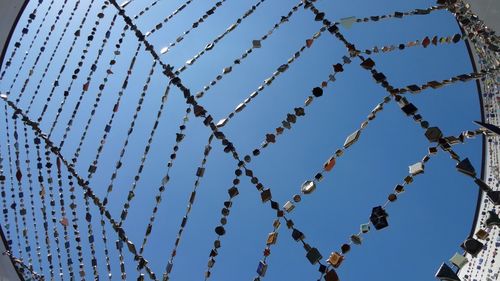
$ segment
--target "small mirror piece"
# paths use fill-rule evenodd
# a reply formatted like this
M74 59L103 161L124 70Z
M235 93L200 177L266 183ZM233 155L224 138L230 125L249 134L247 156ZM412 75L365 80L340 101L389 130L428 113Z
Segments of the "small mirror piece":
M268 265L263 261L260 261L258 265L257 272L259 276L264 277L267 270Z
M304 234L300 231L296 229L293 229L292 234L292 236L295 241L299 241L305 239L305 238Z
M418 162L410 166L409 167L409 173L413 176L423 173L424 173L424 166L422 162Z
M362 243L362 238L358 235L351 235L350 239L352 242L353 243L356 245L361 245Z
M432 142L437 142L443 135L441 131L438 127L431 127L427 129L425 135L431 143Z
M295 208L295 206L291 201L287 201L283 207L284 210L289 213Z
M276 243L278 237L278 233L276 232L272 232L270 233L269 234L267 240L267 245L272 245Z
M443 263L436 274L435 273L435 277L442 281L461 281L460 279L454 271L445 263Z
M360 130L358 130L356 131L347 137L344 144L344 148L348 148L349 147L357 141L360 135Z
M490 190L492 191L488 191L487 194L488 197L494 205L500 205L500 191L496 191Z
M475 170L470 161L468 158L466 158L460 162L456 165L457 170L462 173L468 175L475 178L476 174Z
M334 269L330 269L325 275L324 277L325 281L339 281L339 278L335 270Z
M375 229L380 230L388 226L388 222L387 219L388 215L384 209L380 206L379 206L372 208L372 213L370 217L370 221L371 221L375 228Z
M360 227L360 231L363 233L368 233L370 230L370 226L367 222L367 224L362 224Z
M483 249L484 245L484 244L477 240L473 238L468 238L467 240L462 243L461 248L465 250L468 253L475 257L476 257L479 252Z
M302 193L307 194L311 194L316 188L316 184L312 181L307 181L302 184L301 189Z
M337 252L332 252L328 260L328 264L329 262L333 267L338 268L340 266L344 259L344 256L343 256Z
M450 260L450 262L458 268L461 269L464 265L468 263L468 259L462 255L455 253L455 254Z
M488 238L489 234L488 232L483 229L479 229L476 233L476 237L482 240L484 240Z
M306 257L310 262L310 263L314 265L322 259L322 256L319 251L315 248L311 248L307 253Z

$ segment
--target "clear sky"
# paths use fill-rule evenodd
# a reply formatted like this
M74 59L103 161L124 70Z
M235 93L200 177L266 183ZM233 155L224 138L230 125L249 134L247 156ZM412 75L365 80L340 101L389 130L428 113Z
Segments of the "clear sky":
M388 207L389 227L380 231L371 230L360 247L355 245L338 271L342 280L409 281L431 280L440 264L462 249L458 246L469 234L476 206L477 188L469 178L455 171L455 161L442 151L428 162L424 171L398 200ZM393 189L408 173L408 166L421 160L430 144L419 125L401 111L396 103L391 101L363 133L358 142L350 148L312 194L306 196L289 216L306 236L306 241L321 251L324 261L367 221L373 207L383 204ZM354 60L307 110L304 116L248 165L265 186L272 189L273 199L282 204L298 193L303 182L312 178L330 156L359 125L387 93ZM294 63L223 129L241 155L250 154L293 108L301 106L312 89L328 78L334 64L341 62L346 50L338 40L326 32ZM200 102L217 121L227 115L321 28L311 11L301 8L241 64L209 91ZM170 280L199 280L203 278L222 208L233 178L236 162L215 142L175 261ZM231 211L212 276L213 280L252 280L274 220L275 212L260 200L260 194L244 175ZM198 119L191 115L161 203L154 228L144 253L154 271L159 275L163 272L181 222L210 131ZM180 90L172 88L124 227L131 240L140 245L154 204L154 199L164 174L186 106ZM399 87L447 78L472 71L464 42L412 49L372 55L378 70L383 71L393 85ZM192 93L196 93L273 26L298 1L266 0L252 15L180 76ZM428 15L357 24L348 29L340 27L345 37L361 49L408 42L426 37L453 35L459 31L453 16L446 10ZM473 120L480 120L480 111L475 82L467 82L408 96L427 121L442 128L445 135L459 135L463 130L476 129ZM157 66L111 196L109 208L117 219L130 188L168 81ZM152 56L142 48L96 172L89 184L100 198L104 196L141 91L152 63ZM137 43L136 36L128 32L109 83L104 91L76 169L85 176L95 153ZM220 34L256 2L228 0L217 11L161 59L178 68ZM266 280L316 280L320 273L309 262L301 245L292 239L291 232L282 225L277 245L272 247ZM336 1L317 0L316 5L331 21L351 16L362 17L430 7L434 1ZM72 157L102 81L124 23L119 16L62 152L68 160ZM157 52L174 40L216 2L194 0L190 5L149 38ZM104 12L105 16L52 137L59 143L108 25L116 11L112 6ZM82 0L38 94L30 114L34 120L38 117L89 1ZM40 127L45 131L49 130L91 28L86 24ZM62 15L28 85L19 106L25 109L74 4L71 0ZM162 0L135 22L143 32L149 30L182 4L184 0ZM57 1L30 52L10 95L16 97L55 16L63 1ZM42 16L40 12L0 86L2 92L8 89ZM476 138L454 148L463 158L468 157L480 172L481 138ZM105 267L97 208L92 207L99 268L104 277ZM77 188L80 233L86 234L82 193ZM127 14L134 15L152 1L136 0L126 7ZM12 38L17 38L36 1L31 1ZM126 262L129 279L135 280L137 273L131 256L127 253ZM117 251L112 251L111 258L114 281L119 279ZM94 23L101 1L97 0L87 22ZM91 279L89 254L85 252L86 276ZM110 248L117 237L108 225ZM2 116L0 135L5 139L5 122ZM45 0L39 10L44 12L50 1ZM2 157L8 152L3 144ZM38 226L42 234L40 215ZM84 249L89 249L84 237Z

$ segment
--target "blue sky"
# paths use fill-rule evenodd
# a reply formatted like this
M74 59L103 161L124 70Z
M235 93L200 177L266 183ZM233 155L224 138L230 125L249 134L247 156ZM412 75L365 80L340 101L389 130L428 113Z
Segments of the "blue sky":
M455 162L447 155L441 152L426 164L426 170L388 210L390 227L369 233L362 246L353 248L338 271L342 280L431 280L441 262L449 259L469 233L476 204L477 189L470 179L456 172ZM388 194L408 173L408 166L420 161L430 145L419 125L402 113L397 104L391 101L363 133L358 142L346 152L312 195L304 196L299 206L289 216L306 236L308 243L320 250L325 259L359 229L359 224L367 222L372 208L384 203ZM360 124L387 93L354 60L307 110L305 116L249 164L265 186L272 189L273 199L283 204L299 191L303 181L311 179L329 157ZM313 87L319 86L346 53L344 46L329 33L325 33L283 74L268 87L223 129L242 156L249 153L263 141L266 133L272 132L292 108L301 106ZM301 8L294 16L211 90L199 101L217 121L228 114L321 28L311 12ZM222 208L234 175L235 161L223 152L221 144L215 142L176 258L171 280L200 280L203 276ZM252 280L276 213L261 202L259 194L246 177L242 177L238 196L234 202L212 276L213 280ZM196 173L210 131L195 116L190 116L185 139L181 144L159 211L153 232L144 254L157 275L164 269L194 183ZM172 88L124 227L133 242L140 245L154 202L154 198L164 173L186 105L179 90ZM395 87L424 83L430 80L440 80L472 71L464 43L424 48L419 47L372 56L377 66ZM267 0L237 28L181 75L184 84L195 94L276 23L296 2ZM448 11L439 11L428 15L357 24L349 29L342 28L345 37L361 49L388 44L398 44L430 36L449 36L458 32L457 23ZM408 96L427 121L442 128L445 135L457 135L464 130L476 128L472 121L481 119L478 98L474 82L467 82ZM111 213L118 218L135 174L165 88L168 82L157 67L148 91L110 200ZM96 173L90 184L98 196L103 197L153 58L142 49ZM109 117L130 60L137 46L136 36L129 32L95 116L76 169L84 175L93 159L104 127ZM178 68L221 33L255 3L228 0L218 11L161 59ZM317 266L310 265L301 246L291 238L291 232L283 224L277 244L272 249L266 280L314 280L318 278ZM315 4L332 20L353 16L362 17L430 7L433 1L320 1ZM98 66L62 153L69 159L73 154L97 93L124 22L119 17ZM149 39L158 51L175 39L216 2L196 0ZM82 1L47 75L30 114L33 119L37 118L71 42L74 31L90 1ZM96 40L90 50L52 138L59 142L101 41ZM184 2L179 0L164 0L136 21L141 30L147 31ZM481 156L481 138L476 138L454 148L463 157L468 157L479 172ZM19 106L25 108L58 37L53 35ZM45 130L49 129L71 75L66 73L61 80L41 127ZM24 43L0 87L2 91L7 90L28 44ZM100 272L105 271L99 223L95 220L94 227ZM43 40L37 40L28 56L20 77L25 77L34 60ZM85 42L78 41L73 55L67 63L68 73L74 69ZM109 7L95 37L100 39L116 11ZM150 2L137 0L126 7L127 14L134 15ZM53 34L60 34L74 4L71 0ZM81 234L86 233L82 196L78 191ZM126 263L130 280L137 276L131 256L126 254ZM118 280L118 260L114 250L111 258L114 277ZM42 17L37 17L25 41L29 42ZM30 3L19 23L22 27L35 3ZM100 1L89 13L89 23L95 20ZM15 98L25 79L20 79L11 93ZM49 24L62 3L58 0L49 16ZM91 276L89 253L85 253L87 277ZM87 24L81 31L86 37L92 27ZM39 36L45 36L50 25L46 23ZM108 226L109 241L117 238ZM5 122L2 118L1 134L4 139ZM50 2L45 0L40 10L44 11ZM17 28L13 38L19 37L21 27ZM93 207L94 218L98 219L98 210ZM7 155L5 144L1 154Z

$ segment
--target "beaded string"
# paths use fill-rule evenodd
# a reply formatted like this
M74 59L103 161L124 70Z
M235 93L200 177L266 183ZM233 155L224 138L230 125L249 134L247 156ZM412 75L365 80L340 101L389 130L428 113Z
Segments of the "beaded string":
M78 229L78 217L76 213L76 205L74 191L74 187L72 186L71 177L70 178L70 198L71 200L70 207L72 215L72 221L73 231L76 242L76 246L79 263L79 273L82 278L85 276L85 272L84 267L80 233ZM73 17L80 1L78 1L75 6L56 45L50 57L49 61L37 86L35 93L32 98L30 105L31 105L37 92L40 88L41 83L48 71L50 65L62 40ZM88 14L93 5L95 0L92 0L89 5L87 9L80 25L79 29L81 29L86 20ZM27 129L25 125L23 128L24 129L25 139L27 135ZM16 105L20 100L21 96L23 92L22 89L20 96L16 100ZM74 38L71 49L73 48L75 41L77 37ZM58 178L60 175L60 171L58 168ZM45 210L44 212L44 220L46 220ZM73 275L72 269L69 274ZM41 172L39 169L39 176L41 176ZM66 58L66 62L69 56L69 54ZM66 226L64 226L65 231L66 233ZM62 192L59 193L62 195ZM45 203L42 204L45 206Z
M182 33L182 35L178 36L176 40L172 42L167 46L162 48L160 52L161 56L167 53L168 52L185 38L185 36L189 34L193 29L197 28L200 24L204 23L207 18L215 13L218 7L222 6L226 1L227 0L222 0L217 2L216 2L214 6L209 10L205 12L205 14L201 17L187 30ZM154 33L154 32L160 30L155 27L154 29L147 33L146 32L146 37L147 37Z
M9 212L6 197L7 197L6 188L6 183L5 185L6 178L3 164L3 160L1 142L0 145L0 195L2 199L2 212L4 221L2 226L5 230L5 232L7 239L7 245L10 247L12 243L12 239L11 234L9 220Z
M190 65L194 63L198 59L207 52L213 49L217 43L223 39L227 35L233 31L236 30L243 20L252 15L255 11L265 0L259 0L256 4L252 5L250 9L248 10L241 16L232 24L221 34L216 37L216 38L206 45L206 47L200 51L191 59L186 62L183 67L181 67L178 71L174 72L178 75L183 71Z
M0 98L4 101L6 105L13 109L16 115L19 115L25 124L34 130L36 136L44 141L48 149L47 151L56 155L61 161L62 165L64 165L68 171L77 181L78 185L82 188L85 193L85 197L92 199L92 201L106 217L121 240L121 241L125 243L130 253L134 255L134 259L138 261L138 263L145 263L144 267L149 275L150 278L156 280L156 276L147 265L143 257L139 255L133 242L129 240L125 232L122 227L118 225L117 221L112 217L110 212L104 206L98 197L94 194L93 190L89 187L88 182L78 175L73 166L66 160L65 160L60 151L47 136L41 130L38 123L35 122L28 117L25 112L18 108L13 102L9 100L7 95L1 94Z
M52 256L50 239L49 232L49 228L48 230L49 224L47 214L46 192L44 180L43 171L42 173L43 167L41 149L40 144L41 142L39 138L34 138L34 142L36 150L37 161L38 181L40 188L40 192L39 192L42 204L41 210L42 212L43 224L45 236L45 244L47 252L47 258L49 265L49 271L51 280L54 280L54 268Z
M67 250L67 256L68 260L67 261L70 279L74 278L73 266L73 262L69 250L71 246L69 239L69 235L68 230L69 222L66 213L64 197L63 180L62 178L61 163L60 159L57 158L55 162L56 162L57 179L59 198L60 203L61 207L61 218L59 222L63 227L63 231L65 242L65 247Z
M150 219L150 223L148 225L141 249L143 248L147 241L147 238L150 234L152 229L152 225L154 221L156 214L157 209L158 211L158 206L161 201L162 194L165 189L165 184L167 184L167 181L165 181L160 188L160 193L156 196L161 200L156 200L156 204L153 210L152 215ZM184 137L183 131L185 130L186 124L188 120L188 115L191 111L191 107L186 108L186 116L184 117L183 122L180 127L180 131L176 135ZM289 13L287 17L283 17L280 23L275 25L273 29L269 32L267 36L264 36L264 40L276 29L278 28L281 23L285 22L293 13L297 8L293 8L291 12ZM176 73L179 73L187 69L186 65L191 65L196 62L197 57L198 58L205 53L202 51L195 56L196 59L191 60L182 67L177 70ZM169 173L172 163L169 163L166 174L165 178L169 179ZM245 14L247 16L253 13L253 8ZM223 36L219 36L214 42L218 40L222 39ZM234 30L235 26L234 28L228 28L229 32L230 31ZM168 279L169 272L167 272L166 275ZM228 33L226 31L223 35ZM174 146L174 153L176 149ZM210 143L206 145L210 146ZM178 246L178 241L176 247ZM172 258L169 260L172 261Z
M81 241L81 237L78 225L79 220L76 211L77 206L75 201L76 197L74 190L75 189L73 181L73 176L68 174L68 183L70 192L70 204L69 206L71 210L72 218L73 233L75 237L76 246L79 265L79 275L82 279L80 280L85 280L85 272L83 260L82 246Z
M225 206L222 210L223 217L221 220L224 226L227 221L227 217L229 214L229 209L232 205L232 198L238 194L237 187L239 183L238 177L242 174L241 170L235 171L237 178L233 182L233 186L229 189L228 193L230 194L230 200L224 203ZM211 252L209 256L208 269L207 269L205 277L208 278L210 277L210 270L213 266L215 262L215 258L217 251L220 247L220 239L221 235L225 234L225 230L223 231L220 227L216 231L218 235L215 244L215 248ZM172 257L167 265L167 275L172 268ZM175 255L176 248L179 242L180 237L178 236L174 250L172 251L172 255ZM335 73L329 76L329 79L333 81L335 80L335 74L341 71L336 71ZM350 59L346 57L344 59L344 64L349 63L350 63ZM327 88L328 82L323 82L322 86ZM253 183L257 182L257 179L252 177L252 181ZM248 172L247 176L251 176L254 174L252 172ZM261 154L254 151L254 156ZM180 232L182 235L182 224L181 226ZM315 93L318 95L317 89L315 89ZM208 145L210 145L212 139L210 139ZM336 70L339 70L339 66L337 66ZM204 162L207 155L205 154ZM312 100L307 103L310 104ZM183 219L183 225L185 222ZM342 66L343 64L338 64ZM198 183L198 180L195 182ZM318 89L321 90L321 88ZM190 209L190 207L187 208Z
M49 149L46 145L43 155L45 155L45 163L47 179L50 207L51 205L51 219L53 224L52 233L55 241L56 247L56 253L57 261L59 269L59 277L62 279L64 276L62 263L61 250L61 243L59 237L60 234L58 230L57 224L58 220L56 217L56 207L55 209L56 202L54 194L54 190L52 172L52 168L51 170L52 165L50 157L50 153ZM67 251L70 249L66 249Z
M16 103L18 103L22 97L23 93L24 93L32 75L33 75L36 67L43 53L45 52L46 46L50 38L51 30L47 35L34 62L31 67L20 91L19 95L16 99ZM67 21L59 39L54 48L54 50L50 60L46 66L44 73L43 72L41 80L44 78L52 60L55 52L58 48L68 28L72 21L73 17L79 6L80 2L81 1L77 1L74 6ZM59 11L55 21L51 28L52 31L55 27L59 18L63 11L66 0L64 4ZM9 92L10 92L14 84L12 82Z
M15 191L14 186L14 174L12 165L14 163L12 158L11 147L11 142L9 124L8 112L7 111L8 109L5 104L4 108L5 120L5 128L7 144L7 153L9 166L9 170L10 190L12 202L10 206L14 215L14 224L15 228L18 251L18 255L22 260L23 255L21 243L19 227L17 211L16 207L17 207ZM12 245L9 246L12 247Z
M258 86L257 90L251 93L244 101L237 105L233 111L228 115L217 123L218 127L222 127L231 119L237 114L243 111L267 86L271 85L274 80L283 73L286 72L290 65L300 57L304 50L310 48L315 40L319 38L323 32L327 30L324 26L318 32L313 35L311 39L307 39L304 44L286 63L281 65L271 76L263 81L263 83Z
M324 91L328 86L330 82L336 82L336 75L344 71L344 66L351 63L351 58L344 56L342 62L333 65L334 70L332 74L330 74L326 80L322 81L320 87L314 87L311 91L312 95L309 95L304 102L304 107L296 107L291 111L287 115L282 121L280 126L276 128L274 132L266 134L265 140L261 143L259 147L255 148L252 152L253 156L258 156L262 149L266 148L270 144L274 144L278 136L282 135L285 131L285 129L291 130L292 126L297 122L297 118L305 116L306 112L305 109L311 105L315 98L318 98L322 96Z
M160 119L166 102L168 98L168 95L170 88L168 85L162 98L162 101L159 109L157 112L156 118L143 153L142 155L140 164L138 170L134 176L134 180L128 194L127 200L124 204L121 214L119 224L120 226L126 220L128 213L128 209L130 208L130 204L135 195L134 192L143 170L145 162L149 153L151 144L153 140L156 130L159 124L159 119ZM149 74L146 83L143 88L143 91L141 95L141 99L139 107L142 106L143 99L148 89L151 79L154 74L157 63L155 60ZM133 130L138 112L136 110L136 114L134 114L134 118L131 124L132 131ZM128 144L128 138L125 143Z
M99 90L97 94L89 117L87 121L78 145L77 149L79 152L84 141L91 122L100 101L103 92L112 73L112 66L116 63L117 57L121 54L120 49L122 43L125 36L126 28L124 28L121 33L115 48L112 59L109 61L109 65L102 83L98 87ZM109 36L106 36L100 47L100 51L96 57L92 65L91 70L87 76L87 80L83 87L70 117L66 125L66 128L59 146L62 149L67 138L72 128L72 125L86 92L90 89L90 83L95 72L103 51L108 43ZM64 103L63 101L49 132L49 138L56 127L56 125L59 115L62 111ZM106 34L110 34L114 26L117 15L115 15ZM76 160L74 164L75 166L77 161Z
M127 25L123 30L117 43L114 53L114 57L110 60L108 69L105 77L103 83L99 85L99 92L97 93L95 102L93 105L90 116L89 116L84 129L78 145L76 150L72 159L73 165L77 164L80 154L81 148L87 135L87 133L97 108L103 92L108 81L108 77L112 74L112 66L115 64L117 56L121 53L119 50L124 37L125 37L125 33L128 29ZM109 250L107 246L107 237L103 235L104 248L106 263L108 273L108 277L111 281L112 276L111 271L111 264L109 258ZM72 126L68 125L59 146L61 150L64 145L65 141ZM73 121L81 101L84 95L81 95L76 107L71 118L68 122L70 125ZM89 173L88 179L92 178L93 173ZM95 165L91 167L94 167L98 168ZM105 225L102 225L103 230ZM89 77L93 75L90 73ZM98 61L99 57L95 60Z
M403 94L410 92L415 94L419 92L428 88L432 88L434 89L438 88L452 84L456 82L467 82L473 80L477 80L482 79L489 75L493 74L498 73L500 69L500 65L488 69L482 70L479 72L472 72L464 74L454 76L448 79L440 81L430 81L424 84L418 86L414 84L401 88L391 89L392 93Z
M174 245L167 263L167 265L162 281L169 281L169 275L172 270L173 266L173 262L177 252L177 250L181 241L184 230L189 218L189 215L191 211L196 198L196 193L201 181L202 177L204 176L206 163L210 154L212 148L211 145L214 136L210 134L210 136L204 150L204 156L199 166L196 170L196 177L194 185L189 198L186 210L182 219L181 225L180 225Z
M157 112L156 118L145 147L141 159L140 164L136 173L131 187L129 190L128 195L126 201L123 206L118 224L121 226L126 219L128 214L128 209L130 208L131 202L135 195L135 190L142 174L147 157L149 154L151 145L159 123L165 105L167 100L170 89L170 85L168 85L163 95L159 110ZM151 78L155 71L157 63L155 60L153 64L146 83L142 90L144 94L147 92ZM144 243L139 250L139 255L143 255ZM139 263L138 268L139 272L144 265ZM132 124L131 128L135 127ZM138 115L133 115L135 117ZM134 118L133 124L135 122Z
M110 36L112 30L114 26L117 15L115 14L110 24L105 37L99 49L98 55L96 57L87 76L86 82L82 85L82 90L74 108L70 118L66 126L65 132L63 137L63 141L65 140L70 130L71 130L73 121L75 117L83 99L84 95L89 89L91 80L93 75L97 69L98 63ZM65 93L63 100L58 110L55 118L49 131L49 137L51 137L61 113L62 113L64 106L68 96L66 93L70 93L74 82L77 78L76 72L72 80ZM104 85L102 83L98 89L104 89ZM114 58L116 58L116 52L114 57L111 61L111 63L115 63ZM84 62L84 55L80 61L80 62ZM43 116L43 111L42 114L39 118L39 122ZM94 36L95 31L92 31L92 36ZM109 75L107 72L106 80Z
M109 196L113 189L115 179L116 179L118 172L122 165L121 162L124 156L129 143L129 139L134 127L143 103L153 73L158 61L154 61L144 84L133 118L129 127L125 141L121 149L119 158L112 174L103 202L104 206L107 205ZM129 71L128 71L117 101L113 109L113 114L108 124L112 124L116 112L118 111L121 98L128 85L128 81L135 63L136 57L141 46L139 45L129 67ZM117 241L117 248L119 253L121 276L122 280L126 280L125 266L122 251L122 244ZM98 150L99 151L93 163L89 169L89 177L97 170L92 167L97 167L98 156L102 150L103 146L100 146ZM107 137L107 133L102 138L104 139ZM104 234L105 230L103 230Z
M83 16L79 26L76 31L69 49L59 71L49 95L46 100L48 104L51 100L51 99L56 87L58 86L58 82L62 75L66 65L73 50L77 40L80 36L80 31L83 27L88 17L88 15L95 1L96 0L91 0L89 5ZM26 112L29 113L34 102L35 98L40 90L43 81L45 77L48 72L48 70L51 65L57 51L64 36L62 35L59 40L55 47L45 68L40 79L37 84L36 88L28 104ZM64 32L68 31L65 27Z
M345 150L351 147L353 143L349 143L349 146L344 145L344 147L336 150L335 154L330 157L325 163L322 170L315 175L313 180L306 181L302 186L303 193L308 194L314 190L319 182L324 178L323 173L331 170L336 163L336 159L344 154ZM268 263L266 263L267 258L271 255L271 246L276 244L276 240L279 233L278 228L280 221L278 217L277 222L273 223L273 230L270 235L272 238L266 242L266 246L263 252L264 257L261 260L266 269L268 268ZM361 123L360 128L357 132L361 133L368 125L370 121L374 120L378 112L382 111L384 104L390 103L391 97L390 95L384 98L382 102L378 103L368 116L366 120ZM283 206L285 212L289 213L296 209L298 203L302 201L301 195L297 194L293 196L292 200L287 201ZM260 150L256 149L253 153L256 156L260 155ZM263 143L262 148L266 147L267 141ZM264 277L263 274L256 278Z
M145 245L147 241L147 238L151 232L153 223L155 218L155 212L158 208L158 204L160 203L161 197L160 198L159 196L160 200L156 199L156 205L153 210L153 213L150 219L150 223L148 224L148 228L147 228L145 237L141 246L140 254L142 253ZM175 153L178 148L177 144L181 141L182 141L183 136L182 132L185 128L185 123L187 120L187 116L185 116L183 125L180 126L181 130L181 132L177 134L178 137L176 141L177 143L174 147L174 153L171 155L171 160L176 159L172 157L175 157ZM167 174L165 178L169 178L168 174L170 170L170 167L172 167L172 162L170 162L168 166L168 169ZM166 184L165 180L164 183L160 188L160 194L165 189L164 184ZM134 197L132 189L132 193L129 193L129 196L130 200ZM125 212L122 212L122 218L124 215L126 219L126 208L124 208ZM130 201L126 202L125 206L129 206ZM141 162L141 167L138 169L142 170L142 168L143 164ZM188 107L187 112L188 114L190 109ZM219 41L222 37L224 36L219 36ZM145 156L141 159L145 160ZM136 180L139 177L135 177ZM149 150L148 148L145 149ZM226 33L225 32L224 37Z
M113 112L107 125L99 146L98 151L92 165L88 170L96 170L101 151L103 149L104 143L110 130L111 130L114 117L119 108L120 101L124 91L128 85L128 80L131 74L131 72L135 64L136 58L142 45L139 43L135 53L131 60L130 64L125 81L120 92L119 92L117 100L113 108ZM99 87L99 91L96 98L96 102L94 103L92 112L95 112L103 92L104 88L108 81L108 77L113 73L112 69L116 61L117 56L121 54L120 49L122 45L123 39L125 36L125 32L129 29L129 25L125 25L119 38L117 44L115 44L114 56L112 60L110 60L109 67L103 83ZM86 125L81 137L80 136L80 141L74 154L73 159L77 159L79 157L81 149L94 114L92 114L87 121ZM62 148L64 144L64 140L60 143L60 148ZM89 179L91 178L94 172L89 173ZM140 15L136 15L133 19L137 19Z
M363 240L363 235L368 233L372 227L377 228L370 219L367 223L361 224L359 232L349 237L349 242L342 244L339 251L333 251L327 261L328 265L317 280L320 281L324 275L336 276L335 269L331 268L339 268L345 259L345 255L350 251L352 245L361 245ZM389 195L387 201L381 206L377 206L382 208L383 212L387 211L387 206L391 203L395 202L404 192L406 187L413 183L415 177L423 173L424 168L424 164L428 162L431 158L434 155L438 152L438 148L435 146L430 146L426 155L425 154L421 161L415 164L422 164L422 170L417 173L412 173L410 165L410 173L394 188L394 192ZM327 276L325 280L329 280Z
M454 34L454 35L442 37L437 36L427 36L420 40L415 40L405 43L401 43L397 45L387 45L380 47L376 46L370 49L366 49L363 51L359 51L362 53L368 55L379 53L386 53L398 50L404 50L407 48L416 47L420 47L426 48L433 45L435 46L453 43L453 45L467 38L462 37L461 34Z
M101 19L104 18L104 10L108 7L107 0L101 7L101 9L97 16L98 18L94 23L94 25L90 34L87 38L87 42L78 63L78 67L73 71L72 77L70 84L64 92L64 97L60 107L64 104L69 93L71 89L81 70L81 66L82 66L92 42L95 38L96 31ZM61 67L60 72L53 85L46 102L39 117L38 118L38 122L41 122L48 108L48 104L51 100L53 94L57 86L59 86L59 80L66 66L66 61ZM80 36L80 28L75 33L75 39ZM85 83L82 87L83 88L85 87ZM87 83L89 82L87 79Z
M36 17L37 11L40 6L43 2L43 0L38 0L36 6L30 14L26 24L21 31L21 34L14 44L14 48L10 54L5 64L5 67L2 72L0 76L0 80L3 80L5 74L12 64L12 61L16 54L18 49L21 47L21 42L22 44L25 35L28 34L30 26Z
M228 215L230 214L230 210L233 204L233 200L239 193L238 187L240 183L240 177L243 173L239 166L240 162L235 170L235 176L230 187L228 191L229 198L224 202L224 206L221 213L220 225L215 228L216 237L213 243L213 247L210 252L206 270L204 275L205 279L203 280L208 280L211 276L211 271L215 263L215 259L221 246L221 237L225 235L226 233L224 226L227 224ZM166 268L166 273L168 274L174 264L169 261Z
M252 46L248 49L238 58L234 60L232 64L223 68L222 74L217 75L211 82L206 84L201 91L197 92L196 98L200 98L204 96L205 92L215 85L218 81L222 80L225 76L232 72L233 68L240 64L256 49L261 48L263 42L270 38L274 31L278 29L281 25L288 22L289 20L298 9L300 7L304 4L301 1L290 10L286 16L282 16L279 22L274 25L267 33L260 37L260 39L252 41ZM175 74L178 75L190 65L194 63L201 55L197 55L190 60L188 60L184 66L175 71ZM202 54L201 52L198 54Z
M115 14L106 33L106 37L101 44L100 49L96 58L87 77L87 81L84 85L81 93L70 118L66 126L66 130L62 139L60 147L62 146L72 126L71 126L81 103L85 92L88 90L90 81L93 74L97 68L97 63L103 52L102 51L107 43L112 29L114 25L117 15ZM91 251L91 263L95 278L98 278L97 263L97 258L95 254L95 247L93 229L91 222L90 206L87 197L84 198L85 205L88 235ZM50 129L49 136L50 137L55 127L68 95L66 93L70 92L74 81L76 80L78 72L76 71L68 88L65 92L65 96L57 112L56 117L53 122ZM90 36L93 37L96 31L95 27L92 31ZM97 17L100 19L104 17L104 14L100 13ZM83 55L79 65L82 63L85 56ZM87 42L87 48L91 45ZM40 121L44 112L42 114L39 118ZM97 19L96 25L100 22ZM104 254L107 258L110 255ZM43 108L46 110L47 106ZM110 62L113 63L114 59ZM104 87L100 87L102 90Z
M185 9L188 5L192 3L193 0L188 0L180 6L175 10L161 22L156 25L155 28L154 28L145 35L148 36L152 34L163 27L163 25L167 23L169 21L177 14L181 11ZM135 20L139 17L134 17L134 21Z
M104 133L99 142L99 146L95 157L92 163L93 166L97 167L99 158L103 149L110 131L111 131L115 115L118 112L121 99L128 85L129 78L135 65L135 62L138 54L142 44L138 44L136 51L132 58L130 65L127 72L127 75L122 85L121 89L118 93L118 98L114 105L112 110L112 114L105 128L110 128L105 130L104 129ZM101 212L101 218L102 234L103 240L105 247L106 252L108 248L108 241L106 233L105 227L104 217ZM123 255L120 255L120 269L122 274L122 278L124 281L126 277L125 272L125 266L123 258ZM105 207L107 203L110 190L109 188L103 201ZM77 149L74 154L74 158L78 158L81 150ZM109 257L107 257L107 262L109 265ZM117 250L121 251L121 247ZM107 270L110 271L110 269Z
M46 20L47 16L51 10L53 6L55 0L51 0L51 1L47 10L38 28L35 32L35 34L27 50L24 55L15 75L7 92L11 91L18 78L21 71L32 48L40 33L42 27ZM61 8L60 12L64 11L62 10L65 6L67 2L67 0L65 0ZM53 27L57 22L59 18L58 16L55 21ZM44 49L40 49L40 53L42 53Z
M42 263L40 242L39 240L38 225L37 218L35 214L35 209L33 185L33 176L32 171L30 165L31 165L30 154L30 148L28 140L27 128L23 125L24 139L25 154L26 160L25 158L27 176L28 182L28 186L30 201L30 205L31 215L33 219L32 221L33 225L32 226L34 230L35 241L36 251L37 256L38 268L40 273L44 272Z
M109 128L109 132L111 130L113 121L115 116L115 113L118 112L121 98L128 85L129 78L132 73L133 68L135 65L136 58L139 52L142 43L139 43L134 56L132 58L124 83L122 84L122 88L118 95L117 100L113 108L113 112L108 123L107 127L105 128ZM101 139L99 148L95 158L92 165L96 167L102 150L106 139L108 135L108 129L106 129ZM74 157L78 157L80 152L78 147ZM124 28L124 30L129 29L128 23ZM134 16L134 19L136 19L140 16L139 15ZM105 199L104 204L106 205L107 201ZM94 168L89 169L94 171ZM175 15L178 11L173 14Z
M134 20L138 20L137 19L142 16L148 11L156 6L161 0L156 0L141 10L138 14L133 17ZM123 3L122 6L123 8ZM128 2L127 4L129 4Z

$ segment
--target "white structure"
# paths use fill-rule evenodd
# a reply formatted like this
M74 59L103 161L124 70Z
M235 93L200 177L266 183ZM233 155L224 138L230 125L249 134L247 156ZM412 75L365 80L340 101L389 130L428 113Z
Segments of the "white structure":
M478 199L478 207L470 236L482 242L485 246L481 252L475 257L467 254L468 263L463 266L459 272L460 281L491 281L500 280L500 260L497 255L500 248L500 227L487 227L486 222L490 215L489 211L494 210L498 215L498 207L491 202L485 192L482 192ZM498 115L500 111L499 100L500 91L498 81L500 81L500 74L488 76L484 81L478 80L480 90L482 110L483 122L495 125L500 127L500 119ZM483 148L482 178L494 191L500 191L500 165L500 151L499 136L492 136L486 138ZM470 2L470 11L479 17L486 27L493 31L500 32L500 1L496 0L475 0ZM475 68L479 71L489 67L498 65L500 61L500 56L496 53L486 48L483 40L479 39L474 43L470 43L470 53L474 60ZM488 231L488 237L482 240L480 235L476 235L481 229ZM467 27L461 26L467 31Z

